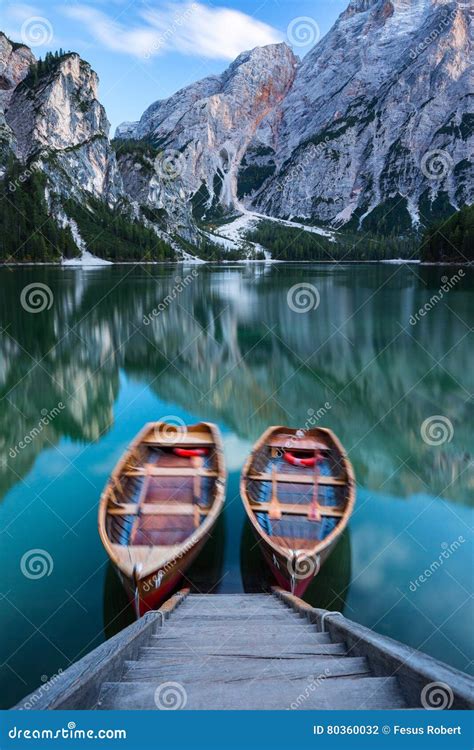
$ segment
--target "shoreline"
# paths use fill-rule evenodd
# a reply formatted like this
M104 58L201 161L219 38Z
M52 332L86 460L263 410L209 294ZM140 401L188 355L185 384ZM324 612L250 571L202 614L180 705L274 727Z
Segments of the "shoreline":
M318 265L347 265L362 264L367 265L372 264L398 265L443 266L469 267L474 266L474 262L445 261L435 262L422 261L415 259L399 259L355 260L280 260L276 259L256 260L251 259L231 260L201 260L180 259L173 261L124 261L97 263L72 264L60 262L24 262L8 263L0 261L0 268L45 267L55 267L67 270L102 270L106 268L121 266L167 266L172 267L178 265L188 266L193 265L246 265L250 264L269 265L273 264Z

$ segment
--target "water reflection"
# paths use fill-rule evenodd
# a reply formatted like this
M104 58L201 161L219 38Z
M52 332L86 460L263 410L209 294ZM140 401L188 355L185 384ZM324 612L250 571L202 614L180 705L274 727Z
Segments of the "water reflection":
M324 406L323 423L336 431L351 455L358 481L358 501L348 529L306 596L313 605L343 610L346 615L461 668L472 669L471 611L468 595L472 582L472 551L465 542L428 583L412 592L409 585L455 538L468 537L474 482L472 467L473 382L472 345L474 274L473 269L414 327L409 321L455 269L371 266L277 265L206 267L129 266L83 270L42 268L0 269L0 586L0 631L9 635L0 641L0 702L6 708L41 682L41 675L53 675L129 622L131 616L97 534L97 503L103 484L127 443L145 421L173 414L187 421L215 420L223 432L229 478L225 510L213 537L189 572L187 583L197 591L233 592L263 590L271 583L249 531L239 495L239 473L253 442L269 424L303 425ZM35 582L21 574L21 555L33 547L47 550L55 562L52 574ZM22 288L37 281L50 286L55 300L50 310L30 314L19 304ZM289 288L304 281L318 287L320 306L304 315L292 311L286 302ZM423 441L419 428L432 414L449 418L454 430L452 440L435 447ZM178 282L194 272L197 276L170 302L164 303ZM160 315L149 315L162 302L165 308ZM54 418L40 422L56 408Z
M404 496L427 488L456 502L467 502L472 484L470 426L474 410L469 399L473 382L468 329L472 321L472 271L414 328L408 321L439 286L445 269L425 268L395 270L391 267L363 266L338 269L255 265L214 270L152 267L62 271L53 268L1 271L0 325L3 329L0 344L2 410L0 418L1 494L29 471L41 450L65 437L85 443L99 439L114 424L113 406L119 392L119 372L142 381L162 399L224 424L240 438L251 441L270 423L305 424L310 413L329 403L324 421L340 435L351 454L360 483ZM441 411L453 424L456 439L435 450L420 439L420 427L425 418ZM321 301L317 311L297 315L286 304L287 289L303 278L318 286ZM18 302L24 284L40 280L52 287L54 308L37 315L26 312ZM12 460L10 450L37 427L42 413L63 402L65 409ZM192 274L197 277L158 315L147 318L176 284L176 278Z

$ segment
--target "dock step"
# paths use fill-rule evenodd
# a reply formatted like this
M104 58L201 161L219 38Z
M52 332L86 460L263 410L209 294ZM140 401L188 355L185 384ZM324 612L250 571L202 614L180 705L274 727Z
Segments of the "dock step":
M182 683L172 680L177 685L169 686L156 680L144 682L126 681L104 684L97 705L97 709L132 710L157 710L168 707L163 703L167 691L174 691L174 700L181 702L179 708L186 710L292 710L316 710L345 709L349 706L353 709L383 709L406 708L396 677L362 677L358 679L336 678L316 679L311 684L307 677L289 682L282 680L264 682L251 681L243 685L242 681L226 682L216 682L212 679L205 683L192 680Z
M231 642L235 646L243 646L255 643L257 634L254 632L250 633L232 625L224 630L213 631L211 638L210 633L198 631L182 633L178 633L170 629L169 631L158 629L152 639L152 645L162 645L166 647L178 648L183 644L188 644L192 647L215 645ZM306 646L324 643L331 643L331 638L328 633L323 633L286 629L283 633L275 630L270 638L269 632L265 629L265 637L267 641L271 641L272 646L283 648L287 645L295 643Z
M183 684L190 681L203 682L210 680L218 682L231 682L255 679L281 681L284 675L285 680L305 679L312 680L345 676L370 676L370 670L365 657L355 657L351 658L337 657L331 659L323 658L303 658L299 660L287 659L283 658L271 660L232 658L222 661L199 660L181 667L174 665L165 665L158 659L126 662L123 680L128 681L141 682L174 680Z
M162 644L158 639L153 641L153 646L142 647L141 658L171 658L175 660L179 658L185 661L189 662L193 655L200 658L206 657L234 656L239 658L266 659L277 659L283 656L287 659L298 659L306 656L320 656L343 655L348 652L344 643L317 643L309 645L300 645L296 639L283 649L281 645L268 643L255 642L237 643L233 644L232 641L221 643L194 646L190 644L183 643L179 646Z

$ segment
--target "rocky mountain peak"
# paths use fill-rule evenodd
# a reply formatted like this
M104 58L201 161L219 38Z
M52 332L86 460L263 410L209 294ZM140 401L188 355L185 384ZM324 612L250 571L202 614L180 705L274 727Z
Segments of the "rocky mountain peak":
M1 95L0 103L5 104L6 100L5 93L12 90L20 83L27 74L31 66L35 61L35 57L30 49L23 45L17 44L8 39L6 35L0 32L0 97Z
M42 148L54 151L78 146L99 135L108 137L109 125L104 109L98 100L98 77L88 64L75 53L69 53L61 57L42 62L32 68L29 74L15 90L11 98L6 117L8 124L16 134L16 154L23 162L34 152Z
M203 214L219 206L229 209L238 206L237 179L242 159L260 124L284 99L292 85L299 62L287 44L280 43L244 52L219 76L210 76L179 91L167 100L157 101L148 108L138 123L125 123L116 130L116 138L145 140L159 146L165 159L174 157L179 167L174 180L163 179L158 167L158 175L152 164L137 169L136 159L123 157L119 162L126 187L134 199L144 201L156 208L174 207L174 230L186 228L189 237L189 223L186 226L184 205L200 190Z

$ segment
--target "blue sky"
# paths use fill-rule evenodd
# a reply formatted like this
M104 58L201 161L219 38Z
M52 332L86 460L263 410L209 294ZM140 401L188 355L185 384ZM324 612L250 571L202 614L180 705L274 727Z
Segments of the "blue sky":
M121 121L138 119L146 107L157 99L165 98L184 86L208 75L222 72L240 52L256 46L284 40L291 44L296 54L303 56L321 36L325 34L348 4L348 0L201 0L76 0L32 0L24 3L13 0L0 0L0 26L13 40L27 43L38 57L58 48L76 51L89 61L100 77L100 100L105 105L113 130Z

